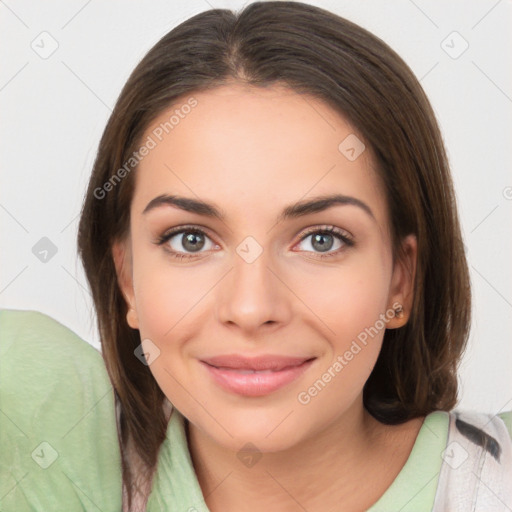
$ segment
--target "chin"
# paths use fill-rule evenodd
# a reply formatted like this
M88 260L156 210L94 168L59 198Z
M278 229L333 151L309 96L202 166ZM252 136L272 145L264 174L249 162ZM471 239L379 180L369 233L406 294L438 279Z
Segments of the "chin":
M300 441L300 426L289 420L293 413L287 418L288 413L284 414L281 407L278 414L263 414L261 409L253 412L241 413L235 410L231 415L227 410L215 417L223 420L218 420L220 425L209 417L199 424L194 421L193 423L210 437L214 439L216 443L223 446L227 449L237 452L246 444L251 443L262 453L278 452L288 449Z

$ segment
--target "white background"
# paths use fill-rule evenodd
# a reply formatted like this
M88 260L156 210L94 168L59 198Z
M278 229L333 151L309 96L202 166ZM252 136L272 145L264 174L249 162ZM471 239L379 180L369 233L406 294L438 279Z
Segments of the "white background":
M247 2L214 0L101 2L97 0L39 2L4 0L0 1L0 102L1 110L0 143L1 158L0 219L1 225L0 308L37 310L49 314L99 349L91 298L75 246L79 212L100 137L122 86L139 60L169 30L192 15L214 7L239 9ZM421 81L438 117L451 161L473 285L474 317L469 347L461 366L461 407L491 413L512 409L512 344L511 227L512 193L511 159L512 103L511 34L512 4L511 0L449 1L400 0L347 1L309 1L353 21L377 34L400 54ZM56 247L57 253L44 264L31 250L42 237L48 237ZM42 45L40 37L45 37L47 50L53 38L59 46L49 58L42 59L30 45ZM468 47L458 58L451 58L463 49L467 41ZM52 36L39 36L46 31Z

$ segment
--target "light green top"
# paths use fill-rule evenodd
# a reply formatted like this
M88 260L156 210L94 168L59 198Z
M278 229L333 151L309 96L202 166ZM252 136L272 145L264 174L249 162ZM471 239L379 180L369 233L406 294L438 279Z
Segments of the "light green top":
M46 315L31 311L0 310L0 512L61 512L88 511L121 512L121 466L114 411L114 394L100 353L67 328Z
M113 391L100 353L67 328L46 315L31 311L0 310L0 512L48 511L57 512L92 511L121 512L121 467L116 425ZM368 512L426 512L432 509L442 460L440 455L446 447L449 413L437 410L426 417L406 464L380 500L370 508ZM160 450L157 469L146 512L208 512L191 460L186 438L184 418L176 408L171 415L166 438ZM512 433L512 412L500 414Z

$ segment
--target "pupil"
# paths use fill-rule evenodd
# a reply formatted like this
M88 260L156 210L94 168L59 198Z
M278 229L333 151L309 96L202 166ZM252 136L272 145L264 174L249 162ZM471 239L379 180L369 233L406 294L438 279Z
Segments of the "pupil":
M324 234L319 234L317 233L313 238L312 246L316 248L314 249L317 249L323 252L326 251L330 250L333 244L333 239L332 235ZM325 239L326 237L330 238L330 243L325 243ZM318 248L316 245L314 244L318 244Z
M189 233L184 236L183 241L183 245L187 250L196 251L200 250L204 245L204 240L205 239L201 240L201 235L197 233Z

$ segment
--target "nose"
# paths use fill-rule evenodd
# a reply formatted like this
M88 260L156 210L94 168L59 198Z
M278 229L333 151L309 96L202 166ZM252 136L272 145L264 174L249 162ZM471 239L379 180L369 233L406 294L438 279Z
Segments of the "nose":
M221 282L216 296L218 321L232 327L236 326L248 335L255 336L258 330L264 328L266 333L271 328L277 328L290 321L293 295L287 286L285 280L280 276L265 249L254 261L248 262L236 252L233 256L233 268Z

